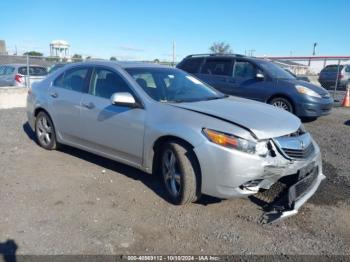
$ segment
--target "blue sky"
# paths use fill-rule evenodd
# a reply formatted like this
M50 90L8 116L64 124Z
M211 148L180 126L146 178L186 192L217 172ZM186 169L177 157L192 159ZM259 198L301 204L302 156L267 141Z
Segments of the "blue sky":
M7 46L11 53L17 48L19 53L29 50L37 50L49 55L49 42L59 38L68 41L71 46L71 54L76 53L104 58L115 56L121 59L171 59L172 41L175 40L178 59L192 53L207 53L210 45L216 41L224 41L230 44L235 53L245 53L245 50L255 49L255 55L291 55L311 55L313 42L318 42L317 55L349 55L350 37L349 20L350 0L243 0L149 0L61 0L57 1L22 0L0 2L0 39L6 40Z

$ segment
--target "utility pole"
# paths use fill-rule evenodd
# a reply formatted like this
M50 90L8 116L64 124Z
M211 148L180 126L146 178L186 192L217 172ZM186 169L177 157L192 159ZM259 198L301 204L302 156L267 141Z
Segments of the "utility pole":
M172 61L174 68L175 66L176 60L175 45L175 41L173 41L173 45L172 50L173 61Z
M313 45L313 56L317 55L316 54L316 47L318 44L316 41Z

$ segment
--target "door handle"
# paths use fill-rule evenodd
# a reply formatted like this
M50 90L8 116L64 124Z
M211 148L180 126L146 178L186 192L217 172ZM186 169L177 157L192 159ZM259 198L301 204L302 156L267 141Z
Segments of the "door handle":
M92 109L96 106L91 102L89 103L82 103L82 106L88 109Z
M58 97L58 93L54 92L49 95L53 98L57 98Z

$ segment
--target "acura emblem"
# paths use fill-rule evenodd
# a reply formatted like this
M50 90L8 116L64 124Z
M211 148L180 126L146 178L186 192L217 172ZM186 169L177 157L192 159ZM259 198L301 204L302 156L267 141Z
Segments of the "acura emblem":
M302 140L298 141L300 142L300 145L301 149L304 149L304 145L305 146L303 141Z

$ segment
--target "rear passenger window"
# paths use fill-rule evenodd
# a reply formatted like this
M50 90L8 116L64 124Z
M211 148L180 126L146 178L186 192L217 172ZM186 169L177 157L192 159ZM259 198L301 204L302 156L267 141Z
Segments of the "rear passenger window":
M219 75L232 76L232 61L229 59L207 59L201 71L201 73L205 74L214 75Z
M54 82L54 86L70 90L79 92L83 92L85 84L87 80L88 70L88 68L76 68L69 70L60 75Z
M4 75L6 67L4 66L0 66L0 75Z
M350 66L347 66L345 70L345 72L350 72Z
M202 63L203 59L204 58L188 58L190 59L185 59L179 66L179 68L187 72L192 74L200 72L199 71L199 69Z
M47 69L44 67L31 66L30 68L29 66L29 72L31 76L43 76L47 75ZM18 73L23 75L27 75L27 67L21 67L18 69Z
M8 66L7 68L6 66L5 74L8 75L12 74L14 72L15 68L13 67Z
M113 94L117 92L127 92L131 93L130 89L128 85L121 76L109 70L105 69L96 69L93 75L91 83L92 83L90 93L92 95L104 98L110 99Z

